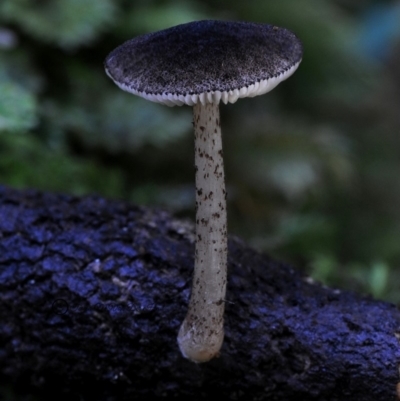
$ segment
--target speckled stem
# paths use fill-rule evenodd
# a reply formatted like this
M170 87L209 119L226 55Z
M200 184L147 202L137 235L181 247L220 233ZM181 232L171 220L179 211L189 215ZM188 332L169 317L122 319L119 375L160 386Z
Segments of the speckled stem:
M195 362L205 362L218 355L224 338L223 321L227 274L227 220L221 130L218 104L209 103L205 105L198 103L194 107L195 153L196 183L196 232L195 263L192 289L188 312L178 334L178 343L182 353L185 357Z

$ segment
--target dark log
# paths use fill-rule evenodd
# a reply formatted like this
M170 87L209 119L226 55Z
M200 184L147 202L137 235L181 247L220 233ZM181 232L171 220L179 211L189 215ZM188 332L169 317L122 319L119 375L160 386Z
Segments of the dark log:
M80 198L0 187L0 380L13 383L15 389L39 394L42 400L67 394L70 400L144 400L162 398L205 400L215 395L227 400L396 401L396 386L399 379L400 350L399 346L400 312L394 305L319 285L291 267L256 252L236 238L231 238L229 245L229 279L226 306L226 335L220 357L204 364L195 364L182 357L176 343L177 331L186 311L190 290L194 244L192 224L172 218L168 213L95 197Z

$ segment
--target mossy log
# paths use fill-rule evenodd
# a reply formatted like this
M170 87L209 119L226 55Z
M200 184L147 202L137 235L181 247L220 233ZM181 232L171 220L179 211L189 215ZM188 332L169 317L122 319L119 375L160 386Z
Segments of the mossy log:
M205 400L215 395L222 399L245 400L391 401L397 399L396 386L399 379L400 348L399 344L400 312L394 305L340 290L327 288L316 283L294 268L255 251L235 237L229 240L229 273L225 323L225 340L219 357L207 363L195 364L181 357L176 340L177 332L186 312L190 292L194 247L193 226L164 212L95 197L82 198L0 187L0 379L13 384L16 391L39 394L42 400L68 395L69 399L109 401L116 400L180 399Z

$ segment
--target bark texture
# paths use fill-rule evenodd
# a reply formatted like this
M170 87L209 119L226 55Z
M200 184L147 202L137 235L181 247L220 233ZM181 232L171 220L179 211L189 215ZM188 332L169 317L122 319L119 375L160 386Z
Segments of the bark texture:
M226 303L225 338L220 357L204 364L195 364L181 357L176 340L177 332L186 312L190 291L194 249L194 231L192 225L175 219L165 212L136 207L122 202L110 201L97 197L80 198L0 187L0 380L14 383L16 388L40 394L41 400L52 399L66 392L71 400L144 400L162 398L205 400L214 395L234 400L395 401L399 371L400 351L399 345L400 313L395 306L347 292L326 288L314 283L293 268L254 251L237 239L229 240L228 290Z

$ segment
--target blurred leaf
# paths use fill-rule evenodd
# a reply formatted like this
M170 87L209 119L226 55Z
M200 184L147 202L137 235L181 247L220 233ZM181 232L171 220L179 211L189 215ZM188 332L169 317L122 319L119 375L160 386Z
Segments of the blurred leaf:
M29 187L54 191L61 191L81 195L96 192L105 196L122 196L122 179L116 170L100 166L91 161L78 159L60 151L46 148L31 135L11 135L0 132L0 182L9 185L20 188Z
M312 271L312 277L319 282L326 284L331 283L337 272L338 268L338 262L332 255L324 254L319 254L319 253L314 256L311 267Z
M150 144L157 147L162 147L167 143L177 139L191 131L191 124L192 120L190 109L186 108L180 108L173 109L147 101L132 95L122 92L116 87L114 93L110 93L104 101L101 108L102 114L102 118L99 122L99 129L104 133L103 138L111 150L118 151L134 151L146 144Z
M326 255L329 251L336 252L334 239L336 232L336 228L333 220L320 214L314 213L299 213L281 218L277 233L282 239L282 243L285 247L290 248L292 252L296 252L306 257L313 257L315 254Z
M298 90L292 91L292 95L306 104L317 99L326 101L335 98L343 102L356 102L377 83L376 72L373 66L362 60L357 49L357 34L356 25L350 16L341 11L331 0L287 0L283 1L255 1L246 3L246 8L240 2L233 2L232 11L238 6L242 18L254 21L273 24L286 27L296 33L302 41L304 46L304 57L298 71L292 79L291 85Z
M269 171L269 175L272 182L275 187L280 190L289 198L297 198L318 183L318 173L312 163L308 160L298 157L293 157L289 159L282 159L276 162Z
M265 113L259 113L249 110L246 117L235 124L240 141L236 144L234 159L237 175L245 182L247 186L260 193L273 191L284 195L287 200L298 201L311 193L320 192L323 187L330 187L334 184L345 186L352 182L354 166L352 158L353 150L350 141L334 129L320 125L313 126L290 116L285 118L276 111L273 117ZM248 132L253 133L250 138ZM243 169L244 164L247 168Z
M10 81L22 88L32 93L32 95L36 95L44 88L45 81L41 73L36 67L31 55L30 52L23 48L17 47L16 49L1 51L0 49L0 80L5 81Z
M163 29L192 21L205 19L210 16L203 11L199 4L192 1L188 2L179 1L175 3L171 2L162 4L150 4L144 7L133 4L130 10L124 14L122 22L117 28L121 36L125 36L129 38L134 34L157 31Z
M150 144L157 147L161 147L185 134L190 130L191 116L183 112L182 116L174 114L160 106L116 92L109 97L108 102L103 105L99 114L87 109L78 106L69 106L46 103L45 110L47 117L55 117L51 124L57 126L52 128L63 131L70 131L83 143L90 147L100 147L108 153L128 152L133 153L145 145Z
M112 22L116 14L115 2L111 0L43 0L39 1L25 0L3 0L0 4L0 16L6 21L14 22L20 25L27 33L31 34L41 40L48 42L53 42L64 48L73 48L93 40L99 32L103 32L108 25Z
M376 297L382 297L387 287L389 275L389 268L387 264L383 262L377 262L372 265L370 269L369 281L369 285L372 291L372 294Z
M394 42L400 38L400 5L397 1L385 4L371 4L363 15L361 22L362 22L358 40L360 49L360 53L367 57L369 57L383 61L389 57Z
M110 81L103 70L93 71L84 70L84 66L74 63L68 67L71 92L70 98L66 101L60 102L49 101L44 103L43 110L50 124L58 131L69 131L81 142L91 147L100 147L110 153L121 152L133 152L147 144L161 147L191 131L191 123L192 119L190 109L177 107L173 109L144 100L136 96L122 91Z
M37 107L35 98L32 93L31 93L14 83L1 77L0 74L0 131L18 131L31 128L35 126L37 122Z

